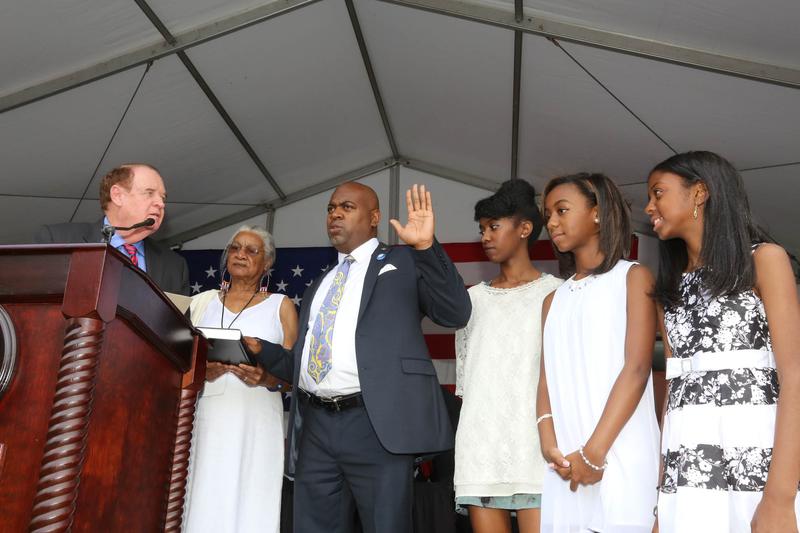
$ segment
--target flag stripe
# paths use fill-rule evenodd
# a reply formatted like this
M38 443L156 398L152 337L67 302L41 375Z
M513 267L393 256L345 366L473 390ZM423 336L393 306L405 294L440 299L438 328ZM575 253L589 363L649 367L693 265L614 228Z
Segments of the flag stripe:
M442 245L448 255L454 263L487 261L480 242L468 242L466 243L447 243ZM556 258L549 240L536 240L530 250L530 256L532 260L555 260Z
M444 334L435 334L425 333L425 341L432 359L455 359L454 333Z

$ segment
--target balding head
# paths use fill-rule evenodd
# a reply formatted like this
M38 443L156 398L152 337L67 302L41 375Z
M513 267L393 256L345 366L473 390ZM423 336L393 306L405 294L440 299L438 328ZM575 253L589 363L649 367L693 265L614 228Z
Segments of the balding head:
M330 242L340 253L349 253L368 240L377 236L377 229L380 219L379 201L376 193L372 188L357 182L346 182L335 189L328 204L327 229Z

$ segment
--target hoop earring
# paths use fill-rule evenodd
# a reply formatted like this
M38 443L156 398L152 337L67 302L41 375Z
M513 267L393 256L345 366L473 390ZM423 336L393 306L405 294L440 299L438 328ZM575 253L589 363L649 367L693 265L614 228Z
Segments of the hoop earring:
M226 275L230 276L226 269L223 269L221 276L220 290L224 293L225 293L229 290L230 286L230 280L226 280L225 277Z
M266 283L264 283L264 276L262 276L259 291L260 293L265 294L269 291L268 290L270 280L270 276L268 271L265 271L266 279Z
M698 217L698 205L695 205L694 207L693 214L693 218L696 220Z

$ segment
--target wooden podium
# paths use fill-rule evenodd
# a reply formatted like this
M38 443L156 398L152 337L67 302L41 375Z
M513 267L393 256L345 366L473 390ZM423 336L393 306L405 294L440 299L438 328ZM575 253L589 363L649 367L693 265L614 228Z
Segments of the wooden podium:
M113 531L180 531L196 398L204 379L206 344L183 315L145 275L118 252L102 244L0 246L0 468L0 532Z

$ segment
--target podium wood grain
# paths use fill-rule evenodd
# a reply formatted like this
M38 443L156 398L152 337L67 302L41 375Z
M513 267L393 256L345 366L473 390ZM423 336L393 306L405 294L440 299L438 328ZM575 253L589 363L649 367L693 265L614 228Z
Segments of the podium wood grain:
M101 245L58 245L48 246L0 247L0 303L12 317L19 351L16 368L9 387L0 400L0 440L6 459L0 468L0 531L179 531L182 512L194 406L205 373L205 342L151 281L115 251Z

